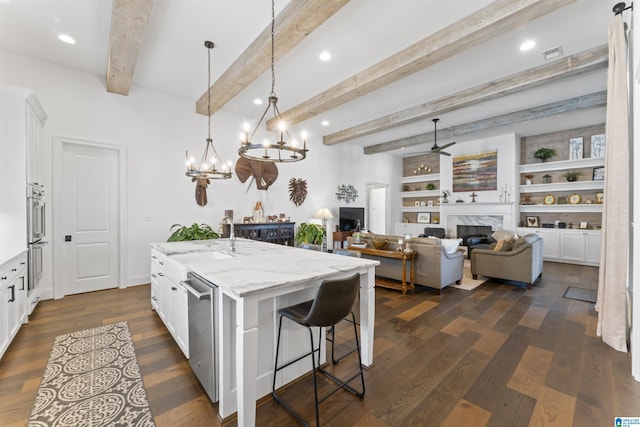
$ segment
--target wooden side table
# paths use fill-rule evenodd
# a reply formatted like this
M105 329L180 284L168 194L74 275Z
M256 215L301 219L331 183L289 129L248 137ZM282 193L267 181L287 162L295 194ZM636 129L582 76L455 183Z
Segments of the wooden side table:
M353 246L349 246L348 250L356 250L364 254L387 258L402 259L402 279L401 286L390 282L386 282L375 285L392 289L401 290L404 296L408 290L414 290L415 288L414 282L415 276L414 260L416 256L416 252L412 250L410 252L400 251L394 251L379 249L365 247L363 248ZM406 264L408 260L410 264L410 273L409 282L407 285L406 276Z
M353 232L354 231L336 231L338 232L333 232L333 244L334 250L336 247L336 243L340 244L339 245L338 248L342 248L342 245L344 241L348 237L352 236Z

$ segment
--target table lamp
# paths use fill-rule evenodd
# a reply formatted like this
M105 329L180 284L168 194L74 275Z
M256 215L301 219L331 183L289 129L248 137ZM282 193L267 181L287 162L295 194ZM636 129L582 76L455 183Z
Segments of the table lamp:
M321 247L321 251L327 251L327 223L328 219L332 219L334 217L331 213L328 208L322 208L315 213L315 218L318 218L322 220L323 234L323 238Z

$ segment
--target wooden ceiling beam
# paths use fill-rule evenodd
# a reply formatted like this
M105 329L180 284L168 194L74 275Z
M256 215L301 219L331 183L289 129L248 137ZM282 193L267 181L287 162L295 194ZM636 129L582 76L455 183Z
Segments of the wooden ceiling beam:
M434 116L533 88L567 78L606 68L608 64L608 45L603 45L533 68L490 82L481 84L474 87L462 90L456 93L397 112L324 136L322 141L326 145L333 145L374 133L415 122L424 120L430 116Z
M330 110L428 67L493 38L501 35L508 31L575 1L576 0L497 0L479 11L463 18L428 37L406 48L401 51L282 113L283 120L291 126ZM276 118L267 121L267 128L274 131L277 127Z
M139 54L140 48L153 5L153 0L113 0L113 7L111 25L110 41L107 67L106 82L107 92L128 95Z
M606 106L607 98L607 91L601 91L590 94L526 109L443 129L438 129L438 140L443 140L484 130L542 118L580 110L602 107ZM434 138L434 132L426 133L370 146L364 148L364 154L374 154L413 146L422 145L426 147L432 143Z
M345 5L350 0L296 0L290 2L275 18L275 34L274 43L276 48L274 55L275 62L281 58ZM210 88L212 94L210 106L211 115L239 93L270 67L271 63L271 25L269 24L251 44L221 76ZM207 91L196 101L196 113L207 115Z

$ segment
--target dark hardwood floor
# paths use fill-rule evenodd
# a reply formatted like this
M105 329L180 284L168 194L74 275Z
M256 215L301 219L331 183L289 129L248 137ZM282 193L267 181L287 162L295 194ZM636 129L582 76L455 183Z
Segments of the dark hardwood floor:
M546 262L542 280L530 291L508 284L489 282L470 292L447 287L440 297L421 287L404 297L398 291L376 288L376 313L375 366L365 372L366 395L363 401L346 392L338 392L321 405L322 425L339 426L574 426L611 426L615 416L640 416L640 384L631 378L629 355L612 350L596 336L596 315L593 304L561 297L568 285L596 289L598 269ZM28 324L23 326L0 363L0 426L25 426L55 336L120 320L128 320L152 411L158 426L184 426L217 425L217 405L210 403L177 346L160 320L150 308L148 285L121 290L109 290L41 302ZM268 397L257 409L257 424L263 426L297 425L292 418ZM299 409L312 419L312 390L308 376L282 392ZM336 333L345 346L350 344L351 332L343 322ZM353 355L334 367L337 372L352 370Z

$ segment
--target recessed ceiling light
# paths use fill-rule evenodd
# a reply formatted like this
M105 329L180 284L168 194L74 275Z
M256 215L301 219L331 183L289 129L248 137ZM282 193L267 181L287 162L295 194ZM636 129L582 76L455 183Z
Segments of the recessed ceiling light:
M531 40L526 40L528 41L524 41L520 46L520 51L527 51L531 49L536 45L535 41Z
M321 123L321 125L326 127L327 126L330 124L329 121L325 120L324 119Z
M263 103L262 99L258 98L255 98L253 101L254 104L258 105L262 105Z
M70 44L72 45L76 43L75 39L72 37L66 34L59 34L58 37L58 39L65 43Z
M327 51L323 51L319 56L320 60L325 61L329 61L331 58L331 54Z

